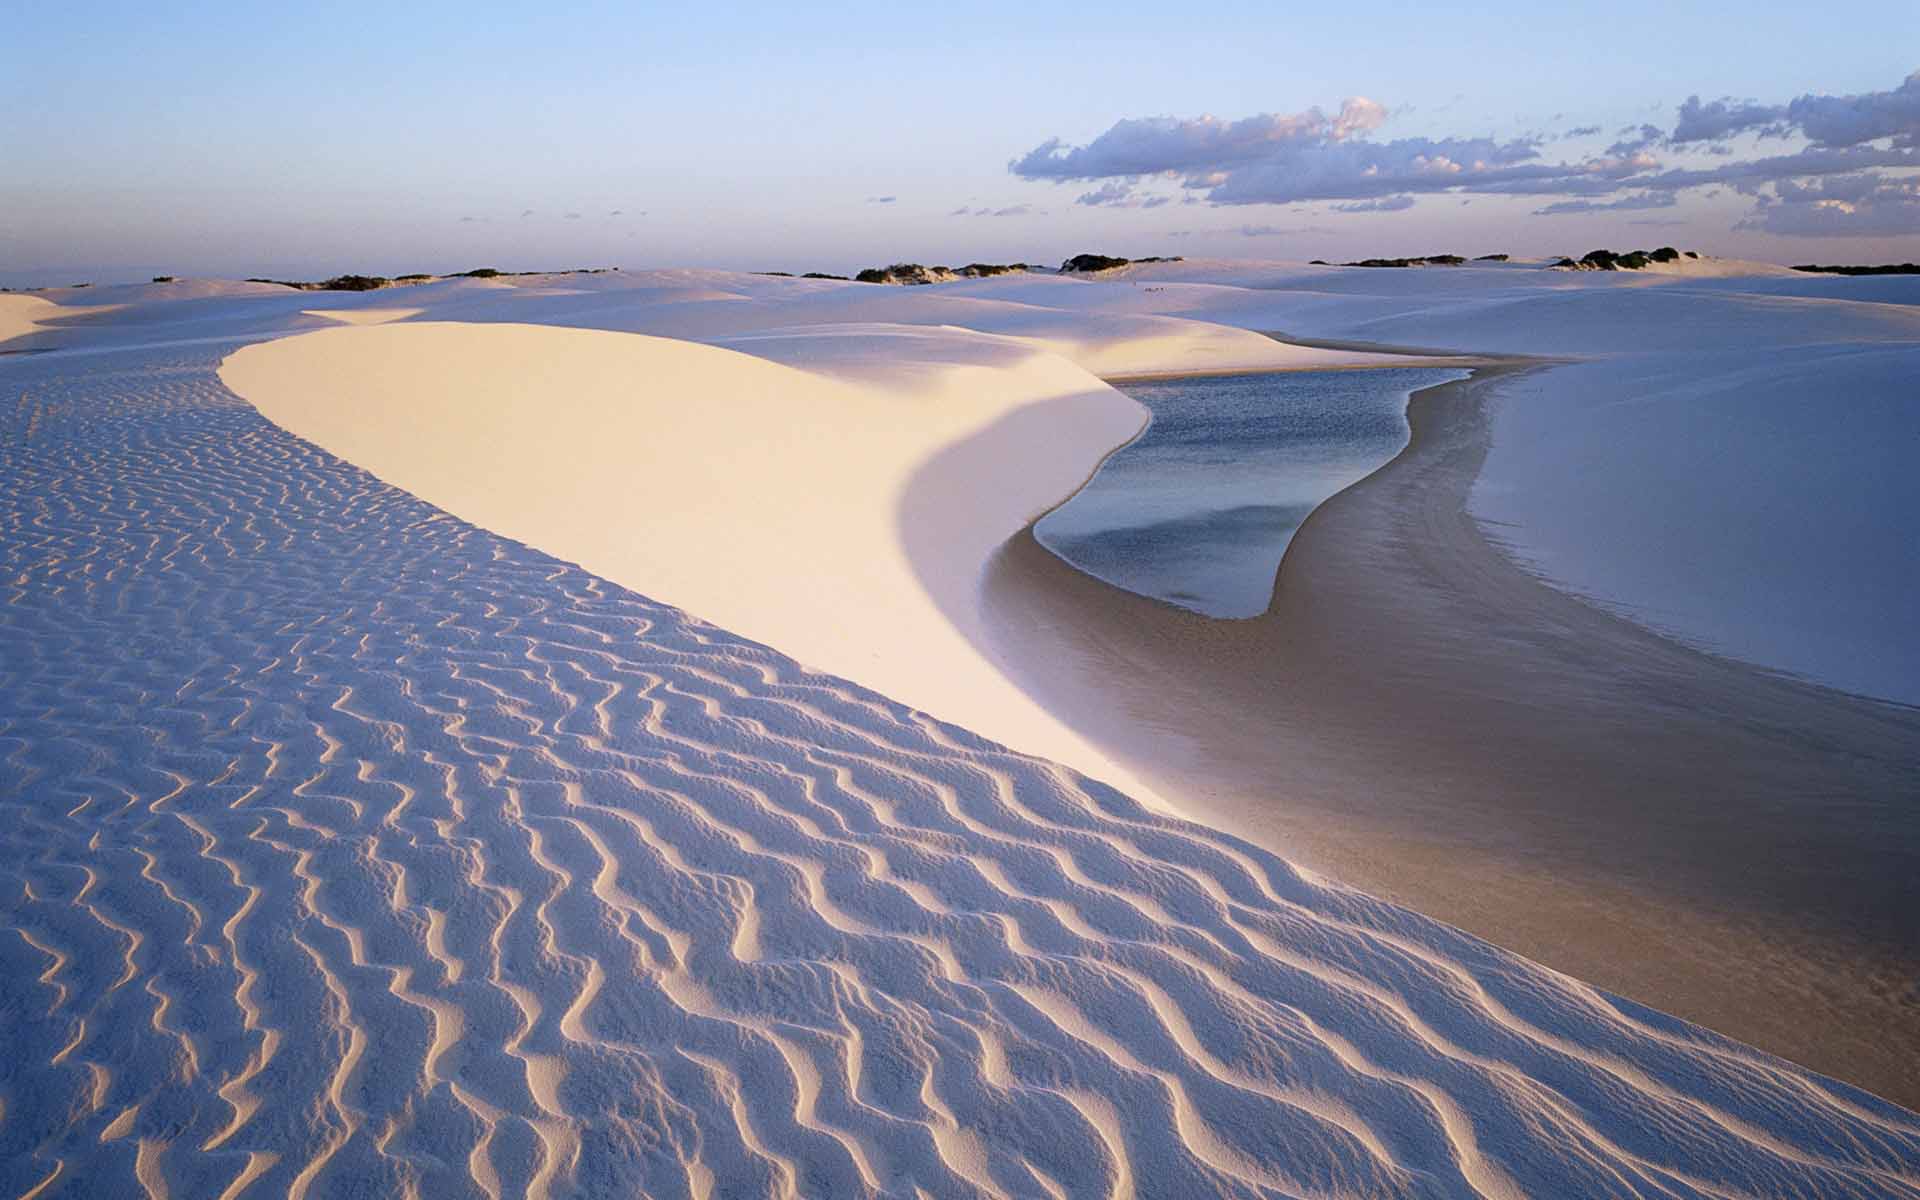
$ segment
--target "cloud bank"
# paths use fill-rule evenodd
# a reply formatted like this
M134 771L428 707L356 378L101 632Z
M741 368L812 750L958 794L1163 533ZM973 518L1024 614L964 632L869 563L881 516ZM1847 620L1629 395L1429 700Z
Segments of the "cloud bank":
M1884 236L1920 232L1920 208L1911 171L1920 170L1920 70L1891 90L1843 96L1807 94L1778 105L1730 98L1704 101L1696 94L1680 105L1671 131L1653 124L1627 125L1606 150L1574 160L1547 158L1547 136L1376 138L1390 116L1384 105L1363 97L1350 98L1331 114L1317 106L1291 115L1267 113L1241 119L1152 117L1123 119L1083 146L1051 138L1008 164L1012 174L1027 180L1092 185L1075 203L1097 207L1153 207L1177 196L1221 206L1330 202L1337 213L1405 212L1420 194L1535 196L1548 202L1532 211L1542 216L1673 208L1682 192L1722 185L1753 198L1753 209L1738 227L1799 236ZM1762 153L1761 144L1773 139L1799 143L1784 153ZM1560 137L1597 135L1590 125ZM1751 139L1743 154L1734 140Z

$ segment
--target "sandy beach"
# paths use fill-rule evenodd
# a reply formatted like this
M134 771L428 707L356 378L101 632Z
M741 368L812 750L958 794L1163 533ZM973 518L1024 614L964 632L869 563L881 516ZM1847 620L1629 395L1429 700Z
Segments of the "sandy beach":
M1143 748L1127 765L1211 822L1278 849L1295 861L1436 916L1572 973L1908 1103L1920 1103L1920 1009L1911 990L1920 955L1910 914L1920 907L1920 823L1902 800L1920 793L1920 715L1700 653L1548 587L1491 545L1466 503L1488 446L1488 393L1536 366L1480 367L1472 380L1419 392L1409 409L1414 441L1396 461L1315 511L1288 550L1267 615L1254 621L1214 622L1124 592L1073 571L1026 536L1008 545L989 584L1006 653L1030 689L1104 745Z

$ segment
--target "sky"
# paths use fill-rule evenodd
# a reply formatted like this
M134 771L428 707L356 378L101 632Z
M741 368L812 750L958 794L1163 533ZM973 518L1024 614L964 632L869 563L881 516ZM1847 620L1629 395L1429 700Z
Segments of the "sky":
M280 5L91 1L12 7L0 44L0 286L119 282L155 274L321 278L333 273L672 266L843 273L887 262L1057 261L1075 252L1305 260L1434 253L1542 255L1663 245L1779 262L1920 260L1920 82L1920 3L1866 0L1850 5L1616 3L1314 6L1263 3L944 6L438 2Z

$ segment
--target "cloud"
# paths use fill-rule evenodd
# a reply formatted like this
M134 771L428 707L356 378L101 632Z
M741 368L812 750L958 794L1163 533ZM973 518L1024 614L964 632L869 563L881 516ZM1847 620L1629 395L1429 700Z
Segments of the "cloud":
M1618 138L1605 152L1608 156L1621 157L1634 155L1642 152L1664 140L1664 133L1659 127L1649 124L1642 124L1638 126L1628 126L1619 131Z
M1329 235L1338 232L1327 227L1315 226L1283 227L1279 226L1247 224L1240 227L1237 232L1242 236L1251 238L1264 237L1279 237L1310 234L1315 235Z
M1596 125L1573 127L1561 135L1564 138L1577 138L1593 136L1601 133L1601 127Z
M1895 90L1844 97L1803 95L1788 105L1788 119L1816 145L1847 146L1891 137L1896 145L1911 148L1920 146L1920 71L1913 72Z
M1771 106L1725 99L1703 104L1697 94L1688 98L1680 107L1676 126L1670 140L1676 144L1700 141L1723 140L1743 132L1780 126L1786 116L1786 105Z
M887 195L883 196L873 196L867 198L867 203L884 205L889 204L894 204L897 200L897 196L893 195Z
M1704 141L1720 141L1748 131L1779 135L1796 130L1816 146L1843 147L1892 138L1897 146L1910 148L1920 145L1920 71L1915 71L1893 90L1844 96L1804 94L1785 105L1768 105L1724 99L1703 104L1696 94L1683 103L1671 141L1676 144Z
M1677 203L1677 197L1671 192L1629 194L1610 201L1597 201L1586 199L1576 199L1551 203L1534 211L1534 215L1558 215L1591 213L1595 212L1657 209L1674 207Z
M1401 194L1376 199L1346 203L1334 204L1334 211L1344 213L1377 212L1392 212L1403 211L1414 206L1415 200L1411 195Z
M1809 93L1782 104L1691 96L1676 111L1671 131L1651 122L1625 125L1605 152L1555 161L1544 152L1548 137L1432 136L1381 139L1373 135L1389 120L1386 108L1371 99L1350 98L1332 115L1317 106L1291 115L1266 113L1242 119L1153 117L1122 119L1082 146L1051 138L1008 164L1014 176L1036 181L1089 184L1076 203L1097 207L1152 207L1180 199L1214 206L1332 204L1335 212L1406 212L1421 195L1540 197L1540 216L1674 208L1679 192L1724 186L1753 199L1755 206L1742 226L1771 232L1849 230L1904 233L1911 218L1911 179L1883 172L1920 170L1920 75L1919 70L1888 91L1839 96ZM1728 144L1743 133L1801 141L1799 147L1757 157ZM1274 236L1294 230L1249 223L1245 236ZM1600 131L1588 125L1574 133L1588 137Z
M1089 206L1126 207L1136 204L1133 195L1134 189L1129 185L1113 180L1092 191L1082 194L1075 199L1077 204Z
M1345 101L1337 115L1331 117L1316 107L1294 115L1262 114L1229 123L1207 115L1191 119L1164 117L1121 120L1084 147L1068 147L1058 138L1049 139L1009 165L1013 174L1028 179L1082 180L1215 169L1223 165L1256 161L1285 144L1340 140L1378 128L1387 117L1384 106L1360 96Z
M1025 203L998 208L981 207L977 208L961 207L951 211L949 216L1002 217L1017 217L1036 213L1040 211Z
M1791 236L1901 236L1920 233L1920 178L1893 178L1872 171L1854 175L1821 178L1804 184L1782 180L1770 194L1759 194L1753 214L1735 227Z
M582 214L579 212L568 212L563 215L566 220L577 220L581 218Z

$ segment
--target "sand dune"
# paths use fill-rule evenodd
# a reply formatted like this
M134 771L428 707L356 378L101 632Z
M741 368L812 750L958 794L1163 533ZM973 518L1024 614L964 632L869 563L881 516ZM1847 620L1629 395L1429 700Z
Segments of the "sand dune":
M222 378L279 424L454 514L620 581L635 584L819 668L858 678L888 695L1110 779L1130 778L1012 686L973 646L978 572L997 546L1080 481L1110 446L1128 439L1144 419L1139 407L1063 359L975 333L887 328L756 338L754 348L769 354L776 340L801 357L912 377L912 392L855 385L733 350L629 334L526 326L417 324L315 333L246 348L222 365ZM976 491L918 498L913 543L901 535L903 491L919 464L942 447L1007 420L1018 434L1001 438L997 477L953 481Z
M60 306L40 297L24 295L0 295L0 345L35 332L40 328L39 322L61 313Z
M1540 969L1412 914L1309 879L1239 840L1153 814L1105 785L997 746L438 511L268 423L214 378L219 349L186 347L10 362L5 379L37 407L7 418L4 558L0 986L11 1046L0 1070L0 1186L10 1194L777 1195L1920 1195L1920 1125L1900 1110Z
M520 290L460 284L410 289L424 315L466 314L484 328L403 321L329 329L238 352L225 375L299 438L222 383L236 342L322 326L312 294L209 295L49 325L50 352L0 360L0 383L20 398L0 411L0 1194L49 1195L1920 1196L1920 1119L1866 1095L1301 871L1236 837L1176 819L1068 766L987 740L997 727L1030 752L1044 727L978 657L963 624L978 612L977 554L1074 484L1140 418L1066 353L1104 362L1193 362L1190 345L1251 345L1234 335L1127 350L1126 338L1174 335L1197 321L1081 318L974 301L990 333L941 327L966 304L896 300L894 320L862 306L829 311L804 296L827 290L713 274ZM725 349L605 332L502 325L507 312L558 323L695 328ZM600 541L529 547L568 528L615 530ZM1268 364L1327 360L1279 347Z
M1146 419L1142 408L1050 348L1067 340L997 336L949 327L841 323L727 335L724 349L632 334L538 327L416 322L323 332L247 347L222 366L222 378L280 425L455 514L702 614L715 622L993 738L1074 766L1145 796L1142 784L1028 698L987 651L978 594L985 566L1002 543L1075 487ZM1178 336L1191 322L1170 322L1143 342L1110 346L1095 332L1072 344L1101 365L1158 366L1207 357L1217 337L1207 334L1197 349ZM1217 327L1204 327L1258 342L1266 365L1367 361L1366 357L1292 347ZM963 470L943 465L951 447L966 444L975 456Z

